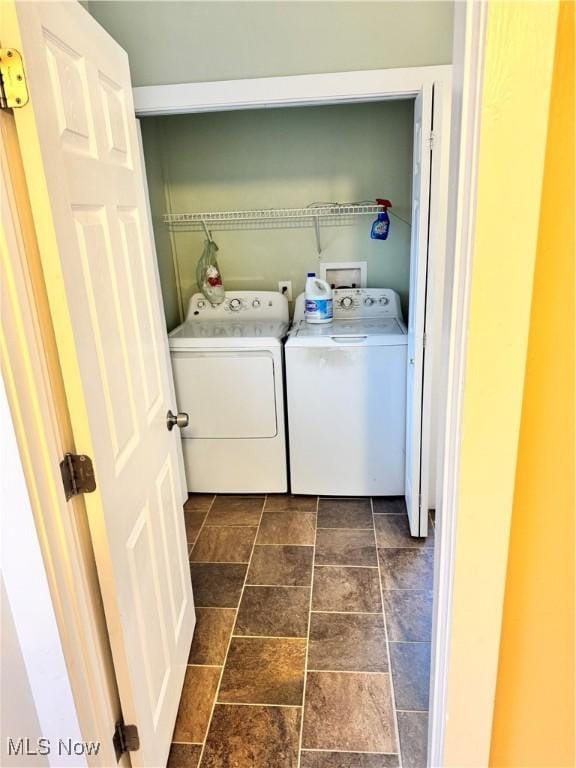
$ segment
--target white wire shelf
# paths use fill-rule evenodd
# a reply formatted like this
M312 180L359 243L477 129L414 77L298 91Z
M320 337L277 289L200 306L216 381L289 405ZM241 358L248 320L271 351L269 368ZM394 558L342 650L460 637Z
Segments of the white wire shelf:
M208 230L241 229L314 226L318 253L321 251L320 224L331 226L351 223L356 217L370 215L374 216L386 210L386 206L371 202L345 204L335 203L320 203L298 208L278 208L186 213L168 213L163 215L163 222L176 230L205 230L208 235ZM396 215L388 208L389 214Z
M189 213L170 213L163 216L164 223L171 225L196 225L202 229L203 222L215 229L220 223L247 222L268 222L299 219L310 220L306 223L312 223L316 219L336 219L364 215L376 215L384 210L384 206L376 204L323 204L296 208L279 208Z

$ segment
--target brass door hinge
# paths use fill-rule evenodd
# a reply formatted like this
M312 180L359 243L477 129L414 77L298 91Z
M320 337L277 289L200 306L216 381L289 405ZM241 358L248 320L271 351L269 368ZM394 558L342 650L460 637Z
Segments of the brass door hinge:
M89 456L66 453L60 465L61 474L66 497L66 501L78 494L90 493L96 490L96 484L92 462Z
M0 108L4 109L24 107L29 101L29 96L21 54L16 49L10 48L0 48Z

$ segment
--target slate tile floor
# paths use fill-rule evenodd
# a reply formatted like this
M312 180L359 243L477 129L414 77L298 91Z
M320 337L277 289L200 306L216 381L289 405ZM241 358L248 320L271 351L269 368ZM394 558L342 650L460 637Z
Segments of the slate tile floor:
M403 499L337 499L289 496L228 496L192 495L184 508L197 620L168 766L171 768L423 768L426 763L428 692L432 612L433 526L426 541L410 538Z

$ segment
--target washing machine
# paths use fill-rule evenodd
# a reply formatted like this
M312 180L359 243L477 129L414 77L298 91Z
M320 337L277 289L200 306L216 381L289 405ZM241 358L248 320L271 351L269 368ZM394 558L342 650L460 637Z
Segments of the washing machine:
M188 490L192 492L223 493L281 493L287 491L287 473L283 371L283 341L289 327L287 299L279 292L228 291L223 303L213 307L202 294L194 294L189 302L186 321L168 335L178 409L189 414L189 423L181 432Z
M391 289L360 288L333 290L334 318L331 323L319 325L308 324L305 319L303 295L297 298L293 325L285 345L285 354L291 489L294 494L334 495L338 496L403 495L405 490L406 390L407 329L403 321L399 295Z

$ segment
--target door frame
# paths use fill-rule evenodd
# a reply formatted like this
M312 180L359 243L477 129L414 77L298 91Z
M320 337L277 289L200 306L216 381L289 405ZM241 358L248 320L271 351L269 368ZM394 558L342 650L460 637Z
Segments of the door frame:
M134 105L137 117L144 117L268 108L293 107L391 100L416 97L427 86L441 84L450 91L453 65L447 65L367 70L288 76L133 87Z
M449 345L443 379L446 395L442 513L437 530L440 554L436 569L428 765L458 768L490 764L493 726L519 438L542 189L559 0L542 4L486 3L469 0L454 5L454 83L447 252L454 276L446 298ZM523 216L526 209L534 213L528 220Z
M443 454L441 450L434 454L432 446L441 442L433 435L439 435L440 423L438 412L443 413L445 404L432 408L433 392L440 392L440 373L445 363L440 342L449 308L445 303L444 287L447 213L451 110L452 65L431 66L261 78L134 87L133 91L135 111L138 118L244 110L332 105L415 99L433 88L434 96L431 111L423 116L423 122L433 126L429 139L433 148L431 168L427 271L425 338L435 340L436 344L426 345L423 366L423 407L422 411L420 472L421 486L428 490L422 495L437 506L440 500L440 482ZM427 527L427 516L424 517L424 531ZM175 271L178 275L178 266L175 260ZM172 203L167 195L167 206Z
M446 399L439 397L432 408L433 391L442 394L449 345L441 343L452 334L460 331L461 322L466 316L466 306L458 303L454 326L450 327L453 294L445 290L445 282L451 282L453 275L446 275L446 259L450 164L452 115L452 65L433 66L226 81L137 87L133 88L135 110L138 118L265 108L280 108L360 103L415 98L433 85L434 97L430 113L423 115L423 123L432 124L431 141L433 148L430 176L430 194L427 269L425 337L434 339L435 345L426 345L423 369L423 403L428 404L422 414L420 478L429 493L424 495L438 508L443 508L444 524L435 555L434 614L429 727L429 765L441 765L444 741L446 696L445 692L450 632L451 595L453 562L452 539L456 515L456 499L447 509L442 498L443 463L445 452L440 436L444 424L457 431L460 427L459 421L444 422L449 412ZM448 484L456 483L456 465L450 463ZM438 447L434 467L430 467L434 433ZM456 376L455 384L460 394L464 378ZM465 269L460 275L467 285L471 275ZM451 203L455 207L460 201L451 194ZM449 436L457 443L458 432ZM464 215L474 216L472 207ZM481 56L477 64L481 72ZM477 135L472 139L475 148Z

